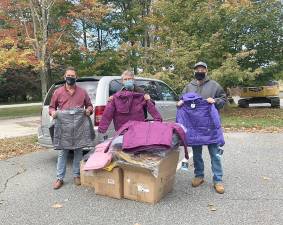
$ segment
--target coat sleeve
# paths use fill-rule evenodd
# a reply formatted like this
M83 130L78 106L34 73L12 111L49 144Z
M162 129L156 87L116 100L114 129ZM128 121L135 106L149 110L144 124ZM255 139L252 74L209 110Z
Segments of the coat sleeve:
M115 110L114 99L110 101L107 104L102 116L101 120L99 124L98 131L101 133L105 133L107 130L113 118Z
M173 127L174 129L178 135L180 139L182 146L183 144L184 150L184 154L186 159L189 159L189 155L188 153L186 140L185 135L185 130L184 132L183 128L176 124L175 123Z
M148 111L155 121L162 121L162 118L160 114L156 108L154 104L151 100L147 100L146 103L147 109Z
M104 153L108 152L109 149L111 145L113 140L120 135L126 130L130 128L129 127L133 124L134 124L135 121L129 121L123 125L122 126L118 131L116 131L115 135L114 135L104 151Z
M85 97L84 101L85 109L88 109L91 113L92 115L93 111L93 106L91 102L90 98L87 92L85 92Z
M216 93L214 100L215 98L215 106L218 110L222 108L223 108L227 101L226 94L222 87L219 84L219 88L218 86Z
M51 117L52 113L52 112L56 111L58 106L58 94L56 90L52 96L51 101L49 105L49 114Z

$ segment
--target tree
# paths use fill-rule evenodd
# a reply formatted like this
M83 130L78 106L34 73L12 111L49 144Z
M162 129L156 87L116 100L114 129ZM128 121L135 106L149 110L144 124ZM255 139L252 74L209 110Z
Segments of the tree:
M110 7L107 5L105 5L96 0L81 0L74 3L72 8L68 14L74 19L74 23L77 28L77 35L76 35L79 41L82 35L84 49L90 50L93 49L101 51L106 44L106 40L103 39L103 27L102 23L104 18L110 11Z
M124 61L124 66L127 68L132 68L137 75L138 67L138 62L140 55L139 47L146 47L150 46L149 27L147 22L146 24L146 18L149 14L151 9L152 0L106 0L105 3L112 5L114 9L107 18L108 20L108 24L113 30L115 34L118 34L116 38L117 42L117 46L118 50L123 57Z
M91 19L98 19L104 16L103 15L102 11L106 8L95 0L85 0L81 1L77 4L71 1L63 0L14 0L16 1L6 0L4 7L9 20L18 21L14 25L17 29L21 31L24 37L26 46L30 46L33 50L38 63L37 68L40 72L40 76L42 92L42 99L45 95L52 80L51 70L68 62L72 55L77 53L82 57L84 52L79 52L81 46L75 38L74 32L78 26L77 21L74 21L72 16L76 8L81 17L86 18L87 16L91 23ZM104 8L98 12L99 7Z
M191 79L192 73L192 65L199 60L205 61L208 63L211 75L225 85L237 85L259 79L264 75L269 67L277 67L279 70L280 61L282 61L282 35L282 5L278 0L264 1L238 1L192 0L190 1L178 0L171 1L167 0L162 0L156 2L153 8L153 12L147 19L150 25L155 28L152 31L153 41L150 48L140 48L141 55L139 63L145 74L156 74L158 77L175 80L174 85L179 92L184 83ZM222 76L220 72L227 76Z

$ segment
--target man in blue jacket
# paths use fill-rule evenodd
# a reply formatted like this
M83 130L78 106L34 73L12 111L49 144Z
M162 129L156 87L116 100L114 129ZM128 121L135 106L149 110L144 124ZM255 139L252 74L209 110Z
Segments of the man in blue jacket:
M196 93L204 99L206 99L209 104L215 104L215 107L219 110L225 105L226 101L226 95L222 87L214 80L210 80L207 74L208 72L207 64L203 62L199 62L194 65L194 75L195 79L190 82L183 90L183 94L190 92ZM209 144L208 148L211 160L214 187L217 193L224 194L224 187L222 181L223 172L222 168L221 159L219 156L219 146L216 144ZM194 169L195 177L192 181L192 186L197 187L201 185L204 181L204 164L202 156L202 146L200 145L198 146L192 146L193 152L193 158L195 170ZM181 106L184 103L181 99L177 104L177 106Z

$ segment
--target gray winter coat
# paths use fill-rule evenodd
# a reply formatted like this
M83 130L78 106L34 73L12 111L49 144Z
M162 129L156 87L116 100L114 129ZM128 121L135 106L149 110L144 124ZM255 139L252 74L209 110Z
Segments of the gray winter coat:
M89 116L86 116L84 109L71 109L69 110L56 110L56 119L53 120L54 130L53 141L53 145L55 150L61 150L66 149L71 150L80 149L86 147L94 147L95 134L92 122ZM52 133L51 136L52 138Z
M210 98L208 97L214 98L215 102L215 106L218 110L222 108L226 104L227 100L226 98L226 94L221 86L216 81L212 80L210 80L207 76L204 81L200 86L195 79L188 84L184 89L182 93L183 94L190 92L192 92L196 93L205 99Z

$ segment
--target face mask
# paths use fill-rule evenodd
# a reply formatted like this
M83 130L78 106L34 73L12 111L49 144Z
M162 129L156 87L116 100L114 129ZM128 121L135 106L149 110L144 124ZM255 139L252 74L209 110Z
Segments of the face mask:
M196 79L200 81L204 79L206 74L203 72L195 72L194 74Z
M128 90L132 91L134 88L134 81L132 80L128 80L124 82L124 86L126 90Z
M65 79L67 84L72 86L73 85L75 84L76 80L76 78L72 77L66 77Z

